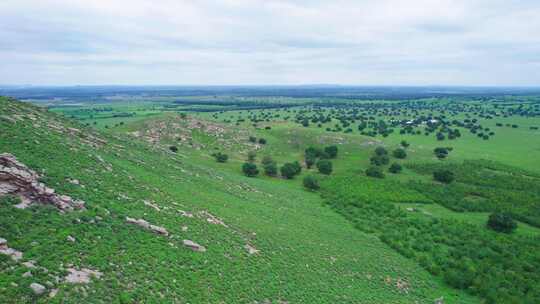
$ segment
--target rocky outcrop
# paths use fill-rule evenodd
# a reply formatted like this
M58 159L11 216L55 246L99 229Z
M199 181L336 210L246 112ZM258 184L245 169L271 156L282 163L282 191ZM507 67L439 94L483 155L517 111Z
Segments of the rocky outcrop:
M54 189L50 188L39 182L39 176L37 173L18 161L15 156L8 153L0 154L0 196L7 195L15 195L20 197L21 203L15 206L23 209L33 203L51 204L62 211L71 211L75 209L80 209L84 208L84 202L80 200L75 200L66 195L60 195L56 194Z
M86 284L90 283L92 277L99 279L102 275L102 273L98 271L85 268L78 270L74 268L68 268L69 273L64 280L68 283L75 284Z
M136 219L128 217L125 218L128 223L137 225L143 228L151 231L155 233L167 236L169 235L168 231L163 227L158 226L150 224L150 223L143 219Z

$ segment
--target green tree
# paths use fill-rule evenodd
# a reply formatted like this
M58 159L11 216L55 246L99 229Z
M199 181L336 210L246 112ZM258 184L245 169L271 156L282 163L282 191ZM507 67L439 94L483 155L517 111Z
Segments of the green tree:
M324 159L320 160L319 160L316 165L318 169L321 174L329 175L331 174L333 169L332 162L328 160Z
M512 216L508 213L503 213L495 212L497 213L492 213L489 217L487 223L487 227L498 232L509 233L513 232L517 227L517 223L513 220Z
M392 163L392 165L388 168L389 172L396 174L401 172L402 170L402 166L398 163Z
M242 169L243 173L247 176L250 177L254 177L258 175L259 174L259 170L257 168L256 164L248 162L247 162L243 164Z
M438 170L433 173L433 176L435 180L440 182L448 184L452 182L453 181L455 177L453 172L449 170L441 169L443 170Z
M375 149L375 154L379 156L386 155L388 154L388 151L383 147L380 146Z
M367 169L366 168L365 174L370 177L380 178L384 178L384 174L381 168L377 166L372 166Z
M398 148L393 151L393 156L396 158L400 159L404 159L408 156L407 155L406 151L402 148Z
M298 170L297 166L293 163L286 163L280 168L280 172L283 177L287 179L291 179L298 174Z
M329 158L333 159L337 157L338 151L338 147L335 145L331 145L333 146L329 146L325 147L324 151L325 151Z

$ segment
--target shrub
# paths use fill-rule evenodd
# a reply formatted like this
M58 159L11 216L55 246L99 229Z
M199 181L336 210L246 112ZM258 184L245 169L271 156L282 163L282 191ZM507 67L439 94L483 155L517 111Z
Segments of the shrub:
M320 187L318 179L316 177L309 175L305 177L304 176L303 183L304 187L310 190L318 190Z
M175 153L179 150L178 149L176 146L171 146L170 145L169 150Z
M489 217L487 223L487 227L493 230L498 232L509 233L513 232L517 227L517 223L515 222L510 214L506 213L492 213Z
M220 152L216 153L213 154L213 155L216 161L220 163L224 163L227 162L228 158L228 155Z
M248 152L248 161L250 162L254 162L256 158L256 153L255 151L252 151Z
M267 140L263 138L261 138L258 140L259 144L262 144L263 145L267 143Z
M316 162L316 160L317 158L311 154L306 154L305 157L305 163L307 168L310 169Z
M329 160L326 160L322 159L324 160L319 160L316 165L320 173L323 174L327 175L331 174L333 169L332 164Z
M256 137L252 136L250 136L249 139L250 142L255 143L256 143L257 140Z
M406 148L410 146L410 145L407 141L403 140L402 139L401 143L400 143L403 148Z
M380 178L384 178L384 174L381 168L376 166L372 166L367 169L366 168L365 174L370 177Z
M393 156L396 158L401 159L405 159L407 156L407 154L405 150L401 148L399 148L393 151Z
M258 170L256 165L252 163L247 162L243 164L242 169L243 172L246 176L251 177L257 176L259 174L259 170Z
M434 149L434 152L437 158L439 159L443 159L447 157L449 153L450 150L448 148L442 147L438 147Z
M338 151L338 147L334 145L333 145L325 148L324 150L328 156L328 158L332 158L332 159L337 157Z
M263 166L264 172L266 175L271 176L276 176L278 171L277 165L275 162L271 162L273 163L266 164Z
M437 181L448 184L452 182L454 179L454 174L452 171L446 170L438 170L433 173L433 176L436 181Z
M393 163L389 168L389 172L396 174L401 172L402 171L402 167L401 165L397 163Z

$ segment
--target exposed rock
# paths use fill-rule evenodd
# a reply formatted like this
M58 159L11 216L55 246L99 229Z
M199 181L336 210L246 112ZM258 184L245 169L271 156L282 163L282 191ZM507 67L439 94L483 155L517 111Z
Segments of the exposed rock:
M444 304L444 297L439 297L441 298L438 298L434 300L434 304Z
M205 247L194 242L190 240L183 240L183 245L189 248L194 251L201 252L205 252L206 250L206 248Z
M68 268L69 273L64 280L68 283L77 284L86 284L90 283L91 277L94 277L98 279L102 276L101 272L85 268L79 270L72 268Z
M22 277L25 278L32 277L32 273L30 271L26 271L28 272L23 273Z
M0 238L0 254L4 254L9 256L15 261L17 261L21 259L23 255L23 253L12 248L9 248L9 247L6 239Z
M129 223L137 225L151 231L155 232L155 233L167 236L169 235L168 231L163 227L158 226L150 224L150 223L143 219L136 219L128 217L126 217L126 221Z
M46 290L46 287L38 283L34 283L36 282L30 284L30 287L34 293L34 294L39 295L43 294Z
M48 296L50 297L48 298L54 298L57 294L59 290L60 289L52 289Z
M31 260L32 261L23 262L22 265L28 268L33 269L38 268L35 265L35 261Z
M198 213L200 214L199 215L206 218L207 222L213 224L217 225L221 225L225 227L228 227L221 219L217 217L206 211L202 211Z
M75 241L76 243L76 239L70 235L68 235L67 238L67 240L74 243Z
M257 254L260 252L260 251L253 246L249 244L246 244L244 247L248 252L250 255Z
M152 202L145 200L143 202L145 205L150 207L159 212L162 210L157 205L152 203Z
M74 209L80 209L84 208L84 202L79 200L74 200L70 197L66 195L61 195L55 194L55 190L46 186L38 181L39 177L37 173L18 161L14 156L8 153L0 154L0 196L9 194L21 197L21 204L17 205L18 208L24 208L28 206L33 202L53 205L62 211L70 211Z

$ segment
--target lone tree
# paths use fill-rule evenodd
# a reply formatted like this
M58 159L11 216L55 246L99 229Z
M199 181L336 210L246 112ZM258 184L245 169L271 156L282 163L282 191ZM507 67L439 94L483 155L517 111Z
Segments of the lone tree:
M381 168L377 166L372 166L365 170L366 175L370 177L380 178L384 178L384 174Z
M303 183L304 187L310 190L317 190L321 187L320 186L318 179L316 177L309 175L305 177L304 176Z
M227 162L228 158L228 155L226 154L220 153L222 152L216 152L218 153L214 153L213 155L216 161L220 163L224 163Z
M321 174L329 175L331 174L333 170L332 164L329 160L321 159L323 160L319 160L316 165L318 169Z
M243 164L242 169L243 173L247 176L250 177L254 177L258 175L259 174L259 170L258 170L256 165L252 163L247 162Z
M389 172L396 174L401 172L402 170L402 166L398 163L392 163L392 165L388 168Z
M498 232L509 233L513 232L517 227L517 224L513 219L511 215L507 213L499 213L495 212L497 213L492 213L489 217L487 224L487 227L493 230Z
M333 159L337 157L338 151L338 147L334 145L330 146L325 147L324 152L329 156L327 157Z
M443 169L444 170L438 170L433 173L433 176L435 180L440 182L448 184L452 182L455 179L454 174L452 171L447 170Z
M407 155L406 151L403 148L399 148L393 151L393 156L396 158L400 159L404 159L408 156Z

